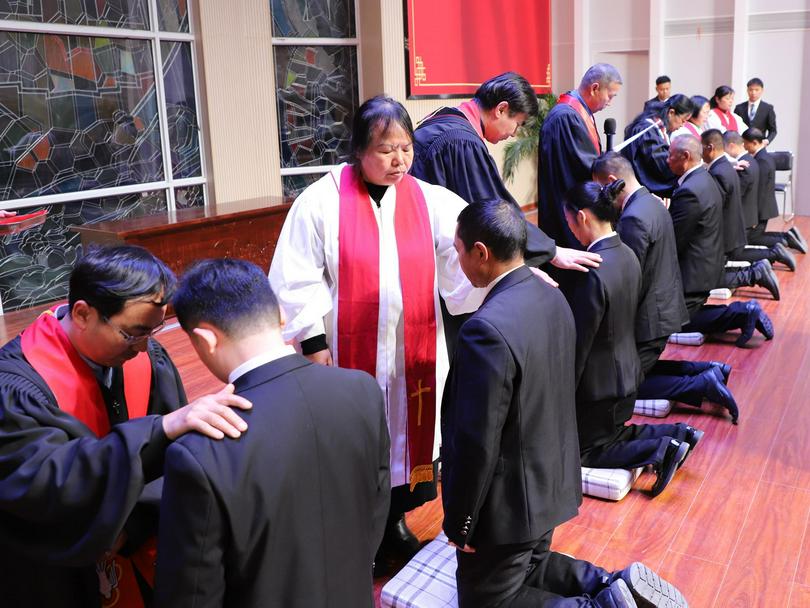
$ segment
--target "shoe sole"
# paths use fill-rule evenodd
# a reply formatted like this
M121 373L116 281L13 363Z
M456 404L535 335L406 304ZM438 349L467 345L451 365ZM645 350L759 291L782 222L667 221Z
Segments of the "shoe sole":
M681 442L675 455L677 459L676 463L673 468L671 473L666 481L662 483L660 489L656 490L656 486L658 485L658 481L655 482L652 489L652 497L655 498L661 494L671 482L679 468L686 458L689 452L689 445L685 442Z
M628 567L629 572L624 572L622 576L639 608L688 608L688 603L679 590L670 583L663 579L656 573L640 562L635 562Z

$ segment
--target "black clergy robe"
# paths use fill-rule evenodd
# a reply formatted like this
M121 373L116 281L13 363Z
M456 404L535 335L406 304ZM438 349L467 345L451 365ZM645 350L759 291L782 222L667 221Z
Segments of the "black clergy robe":
M0 592L2 606L40 606L50 608L86 608L100 605L96 561L111 547L123 530L128 539L120 554L136 550L143 541L156 533L165 449L169 444L159 416L187 403L178 372L161 345L150 339L148 349L152 375L147 416L112 425L110 433L100 439L78 419L60 410L53 392L24 357L19 336L0 349ZM106 402L110 393L101 390Z
M415 177L432 184L444 186L471 204L493 200L505 200L520 207L504 184L494 160L484 142L461 111L454 108L443 108L421 123L415 132L414 159L410 172ZM532 224L528 224L528 241L525 256L527 265L538 266L550 261L556 254L555 242L545 233Z
M670 169L667 162L669 151L669 143L658 127L653 127L645 132L636 140L620 151L630 162L640 183L646 187L652 193L662 198L671 198L677 183L677 178ZM625 130L625 141L650 126L647 116L643 115L636 118Z
M543 124L540 135L538 161L538 223L541 229L562 246L583 250L584 248L569 229L565 219L563 208L563 197L569 189L580 182L592 180L591 168L600 151L595 148L583 119L572 106L557 103L550 111Z

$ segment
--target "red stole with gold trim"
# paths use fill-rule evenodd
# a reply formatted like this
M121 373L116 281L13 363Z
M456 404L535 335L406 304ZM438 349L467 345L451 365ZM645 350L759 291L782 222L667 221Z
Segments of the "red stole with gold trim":
M92 370L76 350L55 315L56 307L42 313L21 335L22 352L28 362L43 379L55 396L58 408L83 422L98 438L109 434L110 425L105 403L97 379ZM129 558L110 553L103 557L96 566L100 584L101 604L103 608L145 608L134 569L153 587L156 556L156 538L152 537ZM147 414L151 382L151 362L146 352L142 352L123 365L125 399L129 418L143 417Z
M407 446L411 469L409 479L411 489L420 482L433 480L432 456L436 410L436 361L435 274L435 250L426 203L421 189L414 178L406 174L396 186L396 203L394 221L403 307L405 372L408 414ZM338 288L337 330L338 334L337 362L341 367L362 370L376 377L380 274L379 230L366 188L357 170L350 165L342 170L340 181Z
M728 111L724 112L718 107L711 109L718 117L721 123L725 130L729 130L739 132L737 121L732 112Z
M597 131L595 123L591 115L578 98L568 93L564 93L558 98L558 103L570 106L576 111L583 121L585 125L594 148L597 155L601 154L602 150L601 145L601 141Z

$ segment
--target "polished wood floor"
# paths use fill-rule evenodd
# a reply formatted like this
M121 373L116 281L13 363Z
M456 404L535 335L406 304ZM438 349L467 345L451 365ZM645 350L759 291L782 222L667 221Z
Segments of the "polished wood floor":
M615 570L637 559L656 569L683 591L693 608L810 607L810 415L810 352L807 347L810 336L810 260L799 254L797 273L778 270L783 299L776 303L761 289L739 290L737 295L757 298L773 320L777 334L772 342L755 336L747 349L733 347L734 336L721 337L700 347L668 347L667 358L724 360L734 366L729 384L740 406L740 426L732 426L723 411L707 404L700 410L678 407L666 421L683 421L705 430L706 436L664 493L653 500L648 493L654 477L646 472L625 499L618 504L585 497L579 516L557 529L553 548ZM159 336L181 371L190 399L221 386L199 363L182 331L171 327ZM432 539L440 531L442 515L439 499L408 515L409 524L422 540ZM26 325L37 311L32 310L0 316L0 341L5 342ZM810 236L810 217L796 220L805 235ZM375 586L377 594L385 579L378 579Z

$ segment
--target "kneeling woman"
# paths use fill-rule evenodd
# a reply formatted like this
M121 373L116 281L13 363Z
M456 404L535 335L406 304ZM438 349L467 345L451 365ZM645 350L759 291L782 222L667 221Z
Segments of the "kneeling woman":
M634 328L641 283L640 265L633 251L621 242L613 227L620 214L614 200L624 186L622 179L603 187L593 182L581 183L567 192L565 203L565 216L571 231L588 250L601 255L603 264L577 276L564 290L574 316L577 333L576 356L576 404L582 466L601 468L634 468L652 464L658 476L651 491L654 497L662 492L689 451L704 433L684 424L625 425L632 415L640 374L640 366L635 343Z

